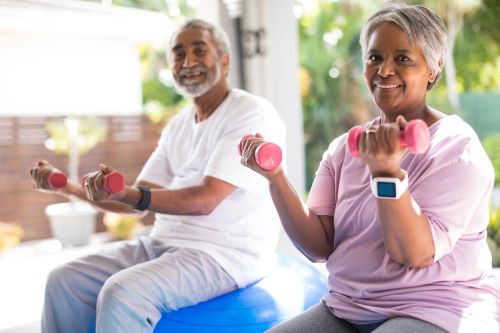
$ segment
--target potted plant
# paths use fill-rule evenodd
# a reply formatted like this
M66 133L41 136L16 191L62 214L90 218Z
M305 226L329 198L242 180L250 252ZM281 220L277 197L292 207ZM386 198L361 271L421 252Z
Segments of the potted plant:
M8 248L12 247L19 244L24 232L21 226L17 224L11 223L0 222L0 253Z
M144 227L139 216L130 214L121 214L109 212L105 212L103 220L103 223L106 227L106 229L110 234L114 240L128 240L134 238L136 234L142 231Z
M61 121L48 122L47 127L50 136L45 143L46 147L58 154L64 154L68 156L68 176L69 180L79 183L79 166L80 156L95 147L106 135L106 129L105 125L101 124L94 118L84 118L68 117ZM54 204L47 206L45 212L48 216L53 236L60 241L63 246L75 246L84 245L88 243L90 237L95 230L95 222L97 211L90 205L81 201L71 200L69 202Z

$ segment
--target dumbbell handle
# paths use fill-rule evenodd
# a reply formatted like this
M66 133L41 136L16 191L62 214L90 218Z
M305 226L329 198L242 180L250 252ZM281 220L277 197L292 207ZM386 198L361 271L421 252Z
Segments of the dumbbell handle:
M107 174L103 177L103 186L105 191L111 194L120 192L124 189L125 185L125 181L123 175L116 171L112 171L111 173ZM95 171L87 174L82 177L82 188L85 189L85 183L88 177L94 175Z
M54 171L49 174L48 179L48 183L50 187L54 189L58 189L64 187L67 183L67 177L62 173L58 171Z
M267 171L271 171L277 168L281 164L282 160L282 153L281 148L277 145L273 143L269 142L264 142L259 145L255 151L255 159L258 166L262 169ZM245 135L241 140L239 146L239 153L241 157L243 148L242 146L243 139L253 137L253 135Z
M404 130L400 131L400 147L407 147L413 154L420 154L427 150L430 140L430 135L429 130L426 124L423 120L418 119L408 122ZM362 132L364 132L365 128L361 126L355 126L348 132L348 147L351 154L355 157L359 156L358 142Z

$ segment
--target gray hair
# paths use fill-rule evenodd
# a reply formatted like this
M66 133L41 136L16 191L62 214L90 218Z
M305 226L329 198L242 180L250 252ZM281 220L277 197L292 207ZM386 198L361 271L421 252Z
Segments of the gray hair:
M433 11L423 6L410 6L403 4L395 3L377 12L371 16L365 24L361 32L360 39L363 59L365 59L369 39L374 30L382 23L392 23L396 25L404 31L408 37L411 43L417 43L420 47L427 64L436 76L436 80L428 85L428 91L437 82L440 76L442 69L439 63L441 59L441 66L444 62L446 50L447 38L446 28L442 19Z
M192 19L185 22L174 31L171 36L169 45L169 49L167 50L167 54L171 54L170 53L177 37L183 30L191 28L199 29L204 30L209 32L214 40L219 57L229 53L230 46L229 39L225 31L218 26L203 20L199 19Z

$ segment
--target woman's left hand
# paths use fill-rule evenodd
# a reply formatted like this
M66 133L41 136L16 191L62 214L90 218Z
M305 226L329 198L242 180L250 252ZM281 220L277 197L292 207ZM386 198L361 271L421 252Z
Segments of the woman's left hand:
M260 174L270 181L277 175L283 171L281 165L272 170L264 170L258 165L255 157L256 151L259 146L265 142L265 141L262 135L256 132L255 136L250 136L242 139L241 144L241 163L245 166Z
M387 123L371 127L362 132L358 141L359 155L365 162L369 168L373 177L394 177L400 173L400 162L406 150L406 147L401 147L400 142L400 132L404 130L408 122L403 116L398 116L395 123Z

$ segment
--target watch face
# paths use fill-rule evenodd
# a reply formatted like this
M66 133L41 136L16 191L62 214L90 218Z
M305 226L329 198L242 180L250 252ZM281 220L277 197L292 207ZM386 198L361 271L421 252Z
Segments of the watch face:
M396 197L396 184L392 182L386 182L380 181L378 182L377 183L377 193L379 197L394 198Z

